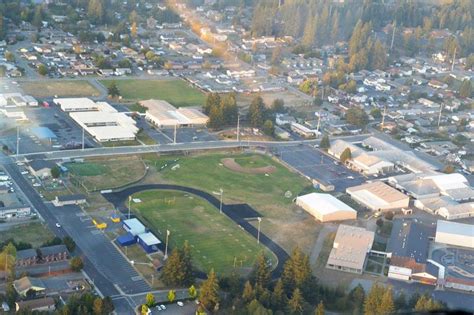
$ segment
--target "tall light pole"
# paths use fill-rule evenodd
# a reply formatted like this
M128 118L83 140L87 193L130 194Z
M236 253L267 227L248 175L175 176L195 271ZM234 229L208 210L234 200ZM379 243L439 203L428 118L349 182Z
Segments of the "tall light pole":
M177 132L177 126L175 123L174 128L174 144L176 144Z
M168 257L168 244L170 232L168 229L166 232L166 237L165 250L165 254L164 259L166 260Z
M128 207L128 219L130 219L131 213L131 201L132 197L130 194L129 198Z
M260 217L256 218L258 219L258 227L257 240L258 245L260 242L260 229L262 218Z
M82 150L84 150L85 146L85 132L83 127L82 129Z
M222 214L222 210L223 198L223 190L224 189L220 188L220 204L219 211L220 209L220 214Z
M16 145L17 143L16 148L16 154L18 158L19 152L19 144L20 140L19 133L19 126L17 126L17 138Z
M240 115L238 115L237 126L237 142L240 142Z

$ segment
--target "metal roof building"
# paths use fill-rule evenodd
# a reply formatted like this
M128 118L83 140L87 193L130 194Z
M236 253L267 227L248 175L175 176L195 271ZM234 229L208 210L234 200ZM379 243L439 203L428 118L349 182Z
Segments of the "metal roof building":
M350 226L341 224L338 228L331 252L330 253L326 266L328 268L349 272L357 273L361 274L363 272L367 254L370 250L374 241L375 233L358 227Z
M346 191L351 197L353 199L364 206L372 210L379 211L408 207L409 203L409 197L399 191L380 181L375 181L377 182L368 183L352 187L346 189Z
M436 230L435 242L448 245L458 246L472 248L474 249L474 225L446 221L442 220L438 220Z
M123 228L128 232L134 236L136 236L138 235L146 232L146 228L145 227L138 219L134 218L130 219L128 219L123 221Z
M296 198L296 204L301 207L318 220L322 222L334 221L349 220L356 219L357 215L357 211L352 208L338 199L329 194L317 193L311 193L306 195L300 196Z
M176 109L174 106L163 100L155 100L151 100L141 101L140 104L147 108L146 113L146 119L158 127L165 127L198 126L202 126L206 124L208 120L208 116L196 109L192 108L180 108Z
M147 253L150 253L158 251L158 245L162 243L161 242L153 233L149 232L138 235L138 242L143 248Z

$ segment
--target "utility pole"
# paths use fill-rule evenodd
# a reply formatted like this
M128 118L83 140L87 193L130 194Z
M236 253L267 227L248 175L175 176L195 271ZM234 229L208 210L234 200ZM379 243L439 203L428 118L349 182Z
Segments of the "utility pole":
M164 259L166 260L168 257L168 244L170 232L168 229L166 232L166 239L165 250L165 254Z
M224 189L220 188L220 205L219 210L220 208L220 214L222 214L222 210L223 198L223 190Z
M177 129L177 125L175 123L174 128L174 144L176 144Z
M396 27L396 23L394 23L392 35L390 49L390 51L392 51L394 43L394 39Z
M84 150L85 146L85 131L83 127L82 129L82 150Z
M258 228L257 241L258 245L260 242L260 229L262 218L260 217L256 218L258 219Z
M456 52L457 48L457 45L454 50L452 62L451 69L451 73L454 69L455 61Z
M443 103L441 103L440 108L438 119L438 123L437 124L438 128L439 128L441 120L442 113L443 107Z
M129 198L128 207L128 219L130 219L131 213L131 201L132 197L130 194Z
M17 126L17 138L16 145L17 143L16 148L16 154L18 158L19 152L19 144L20 140L19 133L19 126Z
M385 119L387 106L385 104L384 110L382 115L381 130L383 130L384 126Z
M240 115L238 115L237 126L237 142L240 142Z
M317 127L316 131L317 129L317 134L316 136L320 135L319 134L320 125L321 119L321 113L319 110L318 117L318 122Z

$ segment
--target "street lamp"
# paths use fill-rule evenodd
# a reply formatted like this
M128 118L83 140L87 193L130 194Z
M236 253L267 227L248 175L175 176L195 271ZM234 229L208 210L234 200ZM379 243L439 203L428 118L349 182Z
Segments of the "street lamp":
M166 260L168 257L168 244L170 232L168 229L166 232L166 239L165 250L165 254L164 259Z
M223 198L223 190L224 189L220 188L220 209L219 207L220 211L220 214L222 214L222 210Z
M131 203L132 197L130 194L129 198L128 207L128 219L130 219L131 213Z
M258 245L260 242L260 227L262 219L261 217L256 218L258 219L258 228L257 241Z

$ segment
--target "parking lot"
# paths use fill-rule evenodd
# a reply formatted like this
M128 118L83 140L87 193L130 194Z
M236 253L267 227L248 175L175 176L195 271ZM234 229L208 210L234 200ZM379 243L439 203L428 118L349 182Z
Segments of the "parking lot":
M111 243L107 237L93 225L90 217L83 213L81 209L76 206L56 207L48 205L49 209L61 224L68 234L73 238L84 253L102 274L109 280L121 289L124 293L133 294L144 292L151 289L149 286L130 264L118 251ZM93 282L95 280L91 277Z
M304 175L312 179L323 181L328 183L334 185L336 192L344 192L349 187L361 184L367 179L360 174L348 169L336 160L310 145L300 145L296 147L294 146L282 147L278 148L273 151L280 159L290 166L297 170Z
M46 108L42 107L34 108L24 108L25 113L30 121L19 126L19 153L22 154L78 148L82 147L82 130L63 112L57 107L54 106ZM12 152L16 153L17 147L17 132L15 124L12 121L2 117L0 120L0 125L5 127L5 131L0 137L0 141L3 145L7 145ZM39 127L46 127L54 133L53 137L42 137L34 131ZM94 141L86 132L85 137L85 147L91 147L97 146Z

